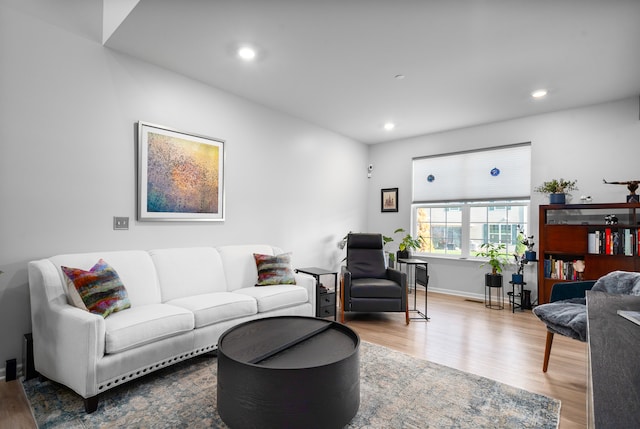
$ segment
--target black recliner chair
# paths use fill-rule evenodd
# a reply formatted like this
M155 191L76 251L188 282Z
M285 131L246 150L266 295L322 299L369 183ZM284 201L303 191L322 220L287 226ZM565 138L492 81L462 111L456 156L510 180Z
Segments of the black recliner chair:
M386 268L382 235L365 233L349 233L347 239L347 250L346 267L342 267L341 278L341 322L344 323L344 312L405 312L406 318L406 325L410 323L408 306L406 274L394 269Z

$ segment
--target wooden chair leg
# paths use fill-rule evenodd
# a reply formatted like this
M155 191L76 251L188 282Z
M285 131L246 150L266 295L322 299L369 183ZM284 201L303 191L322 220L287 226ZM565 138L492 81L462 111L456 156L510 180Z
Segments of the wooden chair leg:
M544 358L543 367L543 372L547 372L550 354L554 335L551 331L547 331L546 342Z

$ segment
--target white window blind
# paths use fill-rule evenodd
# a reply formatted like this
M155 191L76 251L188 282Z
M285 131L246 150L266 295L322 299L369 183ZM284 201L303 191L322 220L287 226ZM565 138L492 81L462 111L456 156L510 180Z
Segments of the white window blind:
M514 145L498 147L485 150L462 152L417 158L413 158L413 203L456 201L507 199L521 199L530 197L530 175L531 158L530 143L523 143Z

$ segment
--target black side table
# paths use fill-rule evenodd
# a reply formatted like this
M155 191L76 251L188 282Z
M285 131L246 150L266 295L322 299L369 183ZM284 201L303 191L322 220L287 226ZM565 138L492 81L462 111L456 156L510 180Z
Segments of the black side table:
M308 267L306 268L298 268L294 270L297 272L307 274L313 276L316 280L316 306L315 313L316 317L333 317L335 322L337 314L336 301L337 277L337 272L325 270L325 269L314 267ZM321 287L320 277L324 275L333 275L334 278L333 289L325 288Z
M413 309L408 310L411 312L416 312L418 315L418 317L410 317L411 320L422 320L427 321L431 319L427 315L427 289L429 277L428 274L428 262L421 259L414 259L416 258L407 259L399 258L397 261L400 269L400 264L412 265L414 268L414 302ZM425 272L425 294L424 313L417 309L416 303L417 297L416 291L417 289L417 274L415 270L418 265L424 266Z

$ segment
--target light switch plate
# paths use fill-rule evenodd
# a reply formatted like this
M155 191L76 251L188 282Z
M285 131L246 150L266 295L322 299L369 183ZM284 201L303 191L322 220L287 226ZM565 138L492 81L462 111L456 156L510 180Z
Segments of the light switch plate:
M129 217L114 217L113 220L113 229L116 230L128 230L129 228Z

